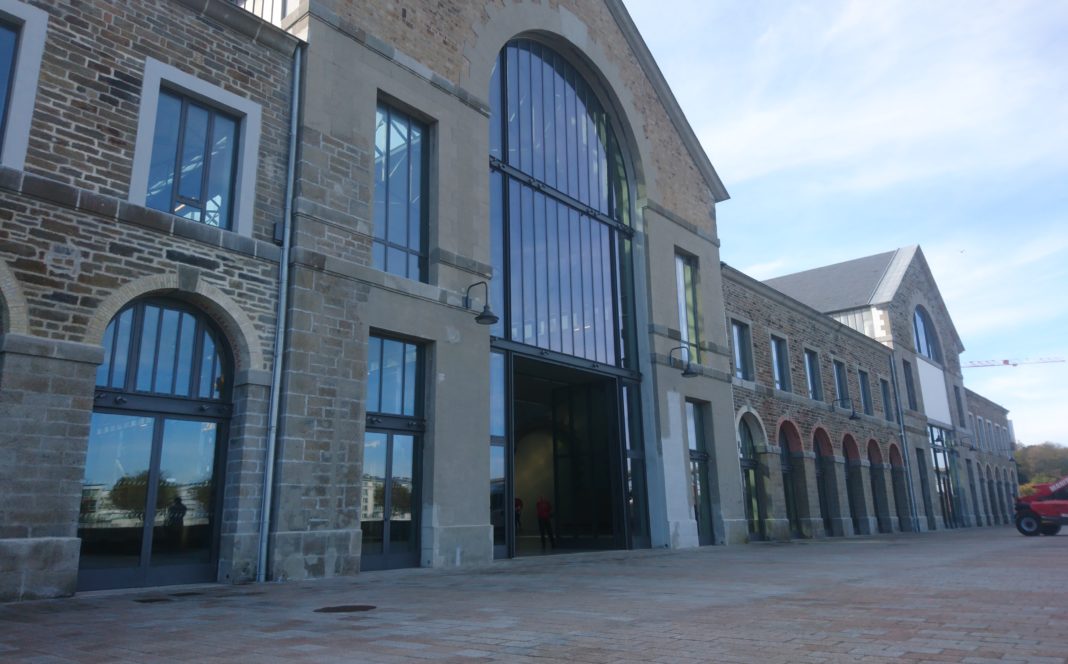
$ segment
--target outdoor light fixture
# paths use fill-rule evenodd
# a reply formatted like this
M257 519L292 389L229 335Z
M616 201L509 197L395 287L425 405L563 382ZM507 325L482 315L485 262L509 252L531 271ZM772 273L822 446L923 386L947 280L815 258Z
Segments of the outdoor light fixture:
M674 358L674 352L680 350L685 350L687 358L681 375L686 378L694 377L700 375L689 360L690 348L687 346L679 346L669 350L669 364ZM680 363L682 360L680 352Z
M471 309L471 304L470 291L477 286L481 285L485 287L486 296L485 297L485 304L482 312L475 316L475 321L481 325L495 325L500 319L491 309L488 302L489 298L488 283L483 280L470 285L466 290L464 298L464 309Z

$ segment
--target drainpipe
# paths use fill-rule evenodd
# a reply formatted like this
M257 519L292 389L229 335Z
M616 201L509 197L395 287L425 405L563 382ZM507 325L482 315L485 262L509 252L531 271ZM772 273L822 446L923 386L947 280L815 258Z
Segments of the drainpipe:
M897 421L902 442L903 454L903 460L906 478L906 484L910 508L909 512L913 522L915 532L919 531L918 514L914 485L911 470L911 461L912 451L909 445L904 420L904 412L900 395L900 389L896 372L896 353L891 348L890 355L890 372L895 400Z
M265 455L263 491L261 510L257 572L257 582L265 582L268 553L268 541L280 417L280 402L283 373L283 358L289 283L289 261L291 246L297 144L301 103L301 69L304 44L300 43L296 48L293 56L290 130L286 177L286 185L280 255L273 369L268 419L267 444Z

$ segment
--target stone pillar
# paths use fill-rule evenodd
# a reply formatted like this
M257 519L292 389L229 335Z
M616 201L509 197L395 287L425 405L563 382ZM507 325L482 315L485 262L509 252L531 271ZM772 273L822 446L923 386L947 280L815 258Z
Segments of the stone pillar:
M835 516L832 522L833 531L835 536L850 536L856 534L853 525L849 509L847 474L848 468L845 457L841 456L833 456L834 463L829 465L829 470L833 467L834 477L833 485L837 488L834 496L835 504Z
M880 485L872 487L883 499L881 510L877 504L875 517L884 523L887 532L894 532L900 530L899 520L895 511L894 495L890 484L892 467L888 464L872 464L871 468L873 485L876 480Z
M813 452L804 452L792 455L793 472L799 476L803 482L804 491L797 492L799 501L805 503L799 507L801 515L801 523L804 535L809 538L825 536L822 513L820 507L815 464L820 461Z
M103 359L102 347L14 334L0 336L0 454L0 504L4 513L0 526L0 602L71 595L76 589L80 543L76 533L92 409L96 369Z
M791 540L791 531L786 508L780 452L778 446L767 444L763 450L757 447L757 455L764 478L764 497L766 514L765 531L768 540Z
M876 520L874 516L874 507L871 502L871 486L870 463L866 460L848 462L848 466L851 473L856 473L857 480L854 485L854 490L858 492L854 499L859 513L857 521L860 527L860 534L874 534L878 532Z

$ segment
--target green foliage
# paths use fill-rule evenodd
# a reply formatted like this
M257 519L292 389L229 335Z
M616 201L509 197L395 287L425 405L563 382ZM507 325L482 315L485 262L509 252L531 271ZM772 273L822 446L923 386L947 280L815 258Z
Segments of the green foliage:
M1068 475L1068 447L1060 446L1051 442L1046 442L1041 444L1021 447L1015 451L1015 456L1018 466L1018 477L1021 485L1051 482Z

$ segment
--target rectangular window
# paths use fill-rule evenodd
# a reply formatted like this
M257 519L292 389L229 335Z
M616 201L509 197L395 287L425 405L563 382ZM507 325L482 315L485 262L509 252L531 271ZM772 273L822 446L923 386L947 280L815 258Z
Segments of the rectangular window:
M744 380L753 380L753 373L750 329L747 324L732 320L732 329L734 373L737 378Z
M772 335L771 340L771 346L773 377L775 388L784 391L791 391L790 368L788 354L788 349L786 340Z
M146 206L219 228L230 229L238 151L239 119L199 103L184 95L161 89L158 97L146 202Z
M834 360L833 363L836 391L836 397L839 406L846 407L850 398L848 384L848 379L845 365L842 361Z
M681 345L686 346L689 350L688 360L696 363L700 362L699 353L698 320L696 280L696 261L694 257L677 253L675 257L678 318Z
M811 350L805 350L805 365L808 394L809 398L820 401L823 399L822 383L818 352Z
M917 401L913 374L911 364L906 360L902 360L908 407L911 410L917 410Z
M953 387L955 400L958 416L958 420L962 426L965 424L965 414L960 387L955 385Z
M892 404L890 383L885 379L880 379L880 384L882 396L885 420L890 421L894 421L895 415Z
M367 401L366 412L403 416L417 416L421 414L421 390L417 389L421 381L421 352L417 345L394 339L376 336L370 336L368 344L368 368L366 394Z
M426 144L428 133L426 125L391 107L379 103L376 113L375 147L374 238L372 248L372 260L375 268L422 282L426 280L426 254L425 243L427 216L427 174L428 152Z
M251 236L255 203L256 180L263 108L257 103L152 58L146 58L141 93L141 102L129 193L130 202L174 214L193 221Z
M863 412L867 415L872 415L874 411L869 379L868 373L862 370L858 370L858 375L862 401Z
M23 169L26 155L48 23L48 13L27 3L14 0L0 0L0 165L19 170Z

